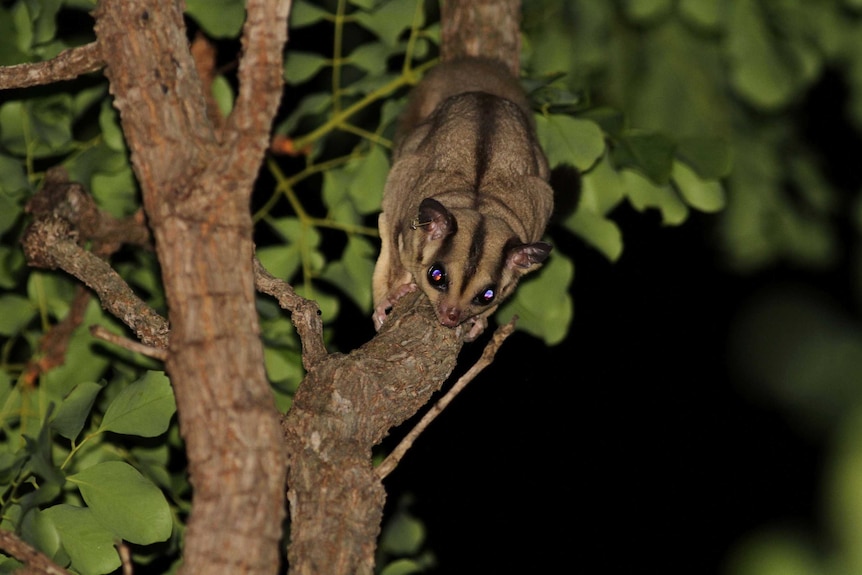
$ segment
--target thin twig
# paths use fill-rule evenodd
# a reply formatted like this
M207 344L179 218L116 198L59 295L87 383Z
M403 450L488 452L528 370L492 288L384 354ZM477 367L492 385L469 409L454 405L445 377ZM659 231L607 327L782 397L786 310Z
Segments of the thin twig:
M168 356L167 350L157 348L140 343L109 331L104 327L100 325L94 325L90 327L90 333L94 337L113 344L135 353L139 353L148 357L162 361L166 360Z
M78 245L77 235L68 222L58 217L46 217L35 221L28 227L22 241L28 265L51 269L60 268L77 278L97 293L104 308L132 329L143 343L159 348L167 349L170 329L167 321L137 296L115 270L105 261Z
M435 404L421 419L388 456L375 470L375 474L381 481L392 472L418 437L428 426L475 377L486 367L492 363L497 352L505 340L514 330L517 317L513 317L508 323L501 326L496 330L491 340L486 346L480 359L463 375L457 381L444 396L439 399Z
M96 71L104 66L100 48L96 41L82 46L65 50L52 59L43 62L29 63L0 67L0 89L22 88L53 83L60 81L73 79L85 73Z
M62 568L55 563L48 557L28 544L17 536L14 532L3 529L0 532L0 548L18 560L25 564L27 572L32 573L38 573L48 575L71 575L70 572Z
M255 286L258 291L274 297L282 308L291 313L291 320L299 335L302 343L302 354L303 366L307 370L328 355L322 337L323 325L318 304L311 300L299 296L288 283L270 274L263 266L257 257L254 257L254 264Z
M115 546L121 559L122 567L122 575L133 575L133 565L131 556L131 552L128 546L124 541L120 541Z

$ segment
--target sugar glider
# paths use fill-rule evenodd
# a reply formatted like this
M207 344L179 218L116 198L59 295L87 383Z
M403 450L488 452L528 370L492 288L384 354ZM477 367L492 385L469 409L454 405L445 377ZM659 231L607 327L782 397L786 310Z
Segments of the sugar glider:
M487 327L487 317L513 292L520 277L538 268L548 256L552 246L540 240L554 206L548 164L537 141L532 113L520 84L502 64L490 59L466 58L441 64L432 69L411 93L394 138L392 165L386 181L378 225L383 245L373 274L374 323L379 330L397 299L419 288L430 298L440 323L452 328L465 324L467 342L476 338Z

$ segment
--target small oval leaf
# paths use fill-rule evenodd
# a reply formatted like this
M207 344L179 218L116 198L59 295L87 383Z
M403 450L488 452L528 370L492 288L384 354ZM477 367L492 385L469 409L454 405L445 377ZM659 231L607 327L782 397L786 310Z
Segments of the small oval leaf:
M537 135L551 166L562 164L570 164L582 171L586 171L601 157L605 150L604 134L599 125L591 120L580 119L560 114L536 115L536 123Z
M126 462L118 461L108 461L90 467L79 473L67 477L68 481L76 485L80 491L83 498L99 523L120 538L135 543L144 545L166 540L171 535L172 521L169 506L162 492L154 484Z
M100 575L112 572L121 565L120 557L114 546L115 535L98 522L90 509L76 507L66 504L60 504L44 510L41 514L53 523L60 536L61 542L69 557L75 570L83 575Z
M149 371L140 379L132 383L117 395L107 409L99 430L144 437L155 437L165 432L169 427L171 418L176 410L175 399L168 379L163 372Z

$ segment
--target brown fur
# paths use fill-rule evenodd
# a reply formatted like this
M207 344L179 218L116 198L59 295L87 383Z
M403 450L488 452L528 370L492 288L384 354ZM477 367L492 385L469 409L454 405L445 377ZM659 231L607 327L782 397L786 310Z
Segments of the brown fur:
M553 207L547 162L536 140L531 111L519 83L497 62L479 59L466 59L436 66L415 88L397 129L392 166L386 183L379 226L383 246L374 273L375 324L379 328L393 302L418 286L431 299L441 323L453 328L469 320L468 341L483 331L487 317L514 289L520 276L537 268L547 256L551 246L540 241ZM445 271L445 280L435 285L428 273L435 266Z

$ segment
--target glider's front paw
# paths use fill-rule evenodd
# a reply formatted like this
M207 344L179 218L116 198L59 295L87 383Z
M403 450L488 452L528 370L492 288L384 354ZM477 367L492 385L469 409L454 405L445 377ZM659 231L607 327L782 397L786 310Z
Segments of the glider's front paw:
M386 298L379 303L375 309L373 318L375 329L379 331L395 303L400 299L410 293L414 292L418 287L416 283L407 283L396 287L387 294Z

